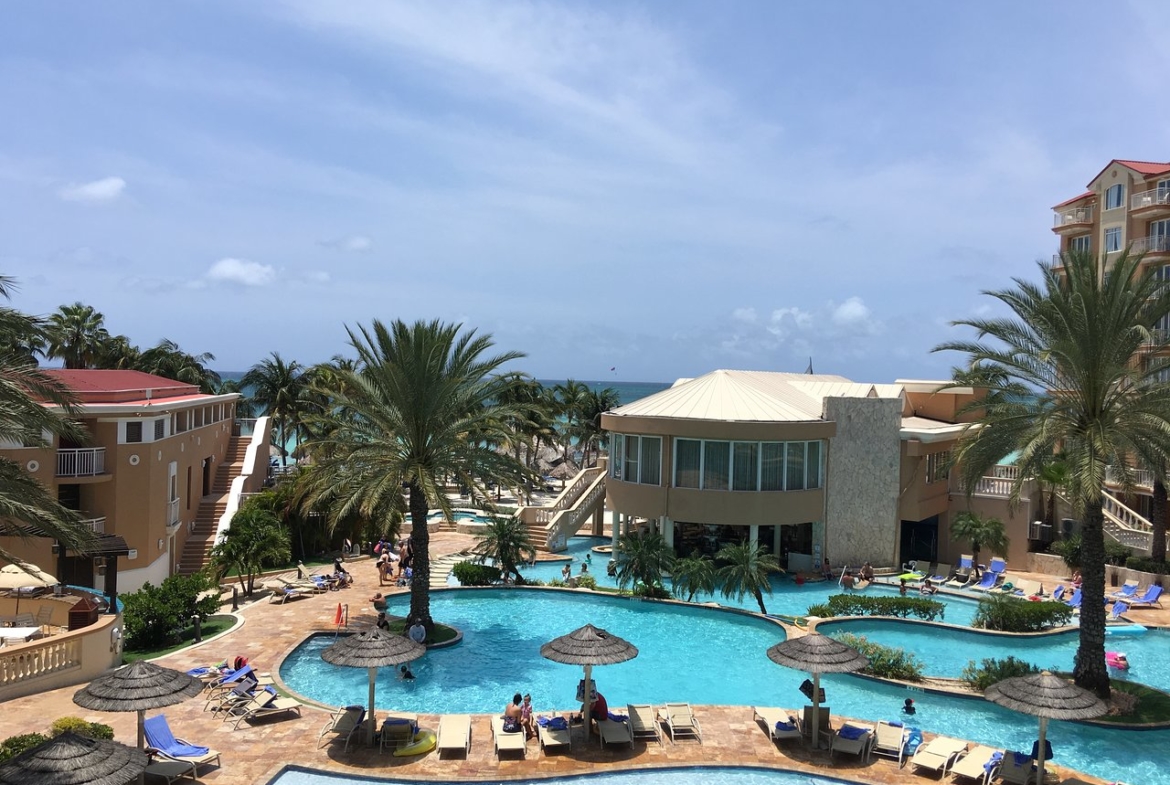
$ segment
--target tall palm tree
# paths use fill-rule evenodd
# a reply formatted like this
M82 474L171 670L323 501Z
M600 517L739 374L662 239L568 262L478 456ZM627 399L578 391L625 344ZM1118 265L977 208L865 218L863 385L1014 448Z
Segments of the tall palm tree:
M994 554L1002 556L1006 555L1010 543L1005 531L1004 523L996 517L985 517L971 511L958 512L951 524L950 531L952 539L970 541L974 564L978 564L980 551L985 547Z
M254 592L256 579L266 566L287 564L291 556L290 535L281 525L280 518L276 513L258 506L246 506L233 515L228 531L224 531L224 539L211 550L212 564L220 581L230 569L235 569L242 589L250 597Z
M608 387L600 390L589 389L582 406L577 433L578 442L586 457L592 447L595 453L595 459L599 456L601 447L605 445L606 438L605 432L601 427L601 414L620 406L620 397L617 391Z
M219 374L207 367L208 363L215 360L214 355L208 352L192 355L182 350L176 342L164 338L158 345L141 353L136 366L138 370L189 384L198 385L203 393L211 393L221 381Z
M558 435L564 460L568 460L574 438L579 439L583 434L582 421L585 416L589 398L590 388L585 384L569 378L565 383L555 385L551 390L552 402L555 407L554 411L559 424Z
M1041 284L1016 279L1014 288L985 292L1010 310L1008 317L956 321L977 331L977 339L945 343L937 349L958 351L968 355L967 368L956 372L956 382L987 390L984 399L971 404L979 426L966 429L954 454L967 489L1004 455L1018 449L1019 479L1015 480L1012 499L1018 500L1023 479L1035 475L1058 448L1064 451L1069 470L1068 491L1075 511L1082 519L1082 602L1079 645L1074 668L1075 683L1106 698L1110 692L1105 660L1105 563L1102 491L1110 464L1127 475L1135 457L1150 465L1170 458L1170 386L1156 381L1168 367L1166 360L1134 361L1143 350L1156 359L1167 345L1165 336L1153 327L1170 312L1170 290L1140 266L1141 258L1122 252L1102 277L1091 254L1066 254L1062 273L1041 264Z
M1167 486L1162 478L1166 476L1164 465L1155 473L1152 490L1151 523L1152 527L1151 540L1151 560L1165 562L1167 533L1167 520L1170 515L1170 504L1168 500Z
M487 356L493 344L490 337L437 321L408 324L397 320L387 325L375 320L370 328L348 329L351 346L357 351L359 370L341 372L342 388L335 392L334 411L316 416L334 420L320 431L325 434L308 446L321 458L305 471L303 500L327 511L327 521L333 526L340 517L357 509L375 521L402 509L404 488L412 526L413 575L409 621L433 628L429 600L430 561L427 514L434 507L451 516L452 505L444 490L448 476L485 498L484 480L517 484L530 475L522 464L488 446L507 438L506 420L516 411L502 403L516 377L499 373L503 365L524 356L516 351Z
M714 594L716 587L716 576L714 563L696 550L690 557L677 559L674 563L672 570L672 590L675 595L681 597L685 594L687 602L692 602L696 594Z
M49 316L46 331L48 340L47 353L48 358L62 359L66 369L82 369L95 367L103 345L110 337L104 325L104 315L79 301L71 305L61 305L57 312Z
M498 566L503 577L513 576L516 583L521 583L522 579L518 567L521 562L535 558L536 550L526 525L516 516L492 516L491 520L477 536L479 540L472 550L481 560L490 559Z
M295 433L305 412L305 405L301 395L306 387L302 367L297 361L286 362L276 351L270 357L253 366L241 379L241 385L252 390L252 402L271 418L276 428L283 463L287 463L286 446L291 435Z
M102 343L95 358L95 367L103 369L123 370L130 369L138 369L142 353L136 346L132 344L126 335L108 336Z
M769 578L772 572L783 572L775 558L758 544L749 541L744 543L726 545L717 552L716 561L724 563L716 571L717 578L722 582L721 591L724 597L736 597L737 603L750 593L756 600L763 615L767 613L763 597L764 593L771 594L772 590Z
M624 589L632 584L636 590L638 584L651 588L660 585L663 573L670 572L675 561L674 551L661 534L654 530L648 529L641 532L633 532L623 535L618 541L613 557L616 564L615 577L619 588Z
M1052 456L1050 461L1046 459L1036 477L1041 501L1041 521L1048 526L1048 532L1056 533L1056 520L1058 509L1058 498L1061 491L1067 486L1069 478L1069 469L1063 455L1058 453ZM1045 499L1045 489L1047 489L1047 499Z

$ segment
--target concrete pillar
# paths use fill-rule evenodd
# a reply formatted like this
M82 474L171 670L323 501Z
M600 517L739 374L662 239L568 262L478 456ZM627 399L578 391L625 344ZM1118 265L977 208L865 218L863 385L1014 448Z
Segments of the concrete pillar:
M667 516L663 516L663 536L667 544L668 545L673 548L674 544L674 522Z
M616 551L620 535L621 521L621 514L615 510L611 512L611 545L615 552Z
M782 525L778 524L774 526L774 532L772 548L773 555L779 560L781 559L782 537ZM781 566L786 568L785 564L781 564Z
M753 546L758 546L759 538L759 525L749 525L749 541Z

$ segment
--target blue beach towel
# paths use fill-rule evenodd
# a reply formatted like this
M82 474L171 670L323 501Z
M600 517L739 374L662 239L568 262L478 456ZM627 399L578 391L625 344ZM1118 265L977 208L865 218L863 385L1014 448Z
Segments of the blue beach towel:
M1045 741L1045 760L1051 760L1053 757L1052 747L1050 742L1047 738ZM1039 740L1035 740L1033 744L1031 758L1034 760L1038 759L1039 745Z
M912 755L923 742L923 738L921 730L917 728L910 727L905 750L907 755Z
M608 712L608 719L611 721L624 723L628 721L628 717L626 715L616 714L612 712Z
M995 751L988 762L984 766L985 772L989 772L998 764L1003 760L1003 752L999 751Z
M862 738L868 731L864 728L859 727L846 724L838 730L838 735L842 738L848 740L856 740Z
M148 718L144 721L144 732L146 743L152 748L157 749L173 757L201 757L209 753L209 748L181 743L175 739L163 714Z
M793 719L787 722L782 722L778 721L775 726L776 731L786 731L791 732L797 729L796 723Z
M1032 760L1029 756L1021 752L1012 751L1014 765L1017 767L1021 767L1026 765Z

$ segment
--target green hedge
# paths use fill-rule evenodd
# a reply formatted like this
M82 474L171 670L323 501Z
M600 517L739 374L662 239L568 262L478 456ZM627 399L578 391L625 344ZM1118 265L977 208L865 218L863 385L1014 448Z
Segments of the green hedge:
M916 656L900 648L886 646L872 642L863 636L858 636L848 633L833 636L838 640L858 650L869 659L869 665L860 672L880 677L915 682L921 681L923 677L923 664Z
M945 603L921 597L897 596L866 596L854 593L831 595L826 603L810 606L807 615L825 618L843 616L890 616L900 618L908 618L913 617L928 621L941 620L945 618Z
M1066 565L1073 569L1080 569L1082 565L1082 537L1077 534L1062 540L1057 540L1050 544L1048 552L1061 556ZM1127 564L1127 560L1131 558L1131 550L1125 546L1113 540L1106 538L1105 543L1105 564L1118 566Z
M79 735L101 740L111 740L115 737L112 727L101 723L90 722L76 716L66 716L54 721L51 727L51 735L55 737L65 732L71 731Z
M595 577L587 573L577 576L577 585L579 588L583 588L591 590L597 590L597 583Z
M452 573L462 586L487 586L497 584L500 578L500 569L493 566L478 564L468 561L463 561L454 565Z
M981 598L972 625L973 627L1006 632L1035 632L1068 624L1073 616L1073 609L1061 602L1034 602L1006 595L990 595Z
M0 763L4 762L47 741L48 737L40 733L29 733L9 737L0 742Z
M1139 571L1162 575L1170 574L1170 565L1163 561L1156 561L1148 558L1137 556L1130 556L1125 563L1126 568Z
M180 642L182 631L191 625L191 616L198 615L204 620L219 609L218 595L199 599L201 593L217 585L205 572L191 575L176 575L168 577L157 587L148 582L139 591L120 595L124 605L123 618L127 650L142 650L156 648Z
M974 690L981 692L986 690L989 686L1005 679L1037 673L1041 670L1031 663L1010 656L1005 659L986 658L978 665L972 659L963 669L961 679Z

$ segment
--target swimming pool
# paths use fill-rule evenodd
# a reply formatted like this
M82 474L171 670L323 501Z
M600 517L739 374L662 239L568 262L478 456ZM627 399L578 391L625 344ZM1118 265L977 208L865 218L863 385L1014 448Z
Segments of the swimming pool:
M455 647L430 651L414 665L415 682L398 682L389 668L379 675L380 707L427 713L498 711L515 690L532 692L537 711L572 708L580 669L555 664L539 657L540 644L590 622L605 628L639 646L640 656L630 662L594 669L599 686L614 705L684 701L701 704L798 706L804 702L797 688L807 675L770 663L765 649L784 638L782 630L762 619L709 608L675 605L572 592L493 589L434 592L431 599L434 618L460 627L465 640ZM982 700L931 694L849 676L832 674L822 677L828 705L835 713L873 720L897 717L906 695L914 696L918 710L913 723L925 730L1010 749L1029 749L1037 733L1037 721ZM1098 776L1154 785L1170 785L1170 770L1163 765L1163 751L1170 743L1170 731L1126 731L1054 721L1048 729L1057 762ZM331 666L320 660L320 651L332 642L332 635L305 641L281 666L281 676L292 690L329 705L363 702L367 691L365 670ZM391 612L404 613L410 599L401 594L390 599ZM940 636L938 646L950 646L949 637Z
M722 785L840 785L849 781L816 775L757 768L735 767L689 767L685 768L654 769L586 774L578 776L509 781L514 785L617 785L634 781L640 785L692 785L697 781L718 782ZM415 781L375 779L289 768L277 775L268 785L409 785ZM433 785L456 785L452 782L433 782Z

